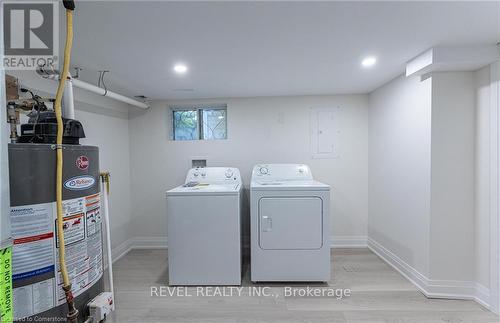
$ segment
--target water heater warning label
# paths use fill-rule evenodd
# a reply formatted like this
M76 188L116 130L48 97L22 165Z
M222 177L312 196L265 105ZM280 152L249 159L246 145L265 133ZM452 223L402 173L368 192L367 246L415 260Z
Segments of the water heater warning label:
M13 254L13 281L26 279L49 272L54 271L54 255L53 240L54 234L52 226L52 221L54 209L52 203L43 203L45 204L29 205L11 208L11 217L12 235L14 239Z
M65 302L58 260L59 244L57 240L57 216L55 202L49 203L11 207L12 234L14 239L12 265L12 278L13 288L11 304L14 304L13 315L16 319L32 316L50 309ZM66 261L75 297L84 292L102 277L103 268L102 257L102 238L100 216L100 194L94 194L89 196L63 201L64 216L63 222L66 250Z
M12 265L13 284L14 318L19 319L39 313L54 307L54 289L55 261L53 220L55 209L55 203L44 203L42 204L27 205L11 208L11 217L12 235L14 239Z
M92 221L92 217L87 216L93 213L99 213L100 205L100 194L94 194L86 197L63 201L63 207L65 211L64 222L64 231L66 250L66 260L68 272L72 283L72 290L75 297L81 294L101 278L103 272L102 253L102 240L101 227L100 223L91 223L93 235L86 234L89 228L87 221ZM56 297L57 305L65 304L65 296L62 287L63 283L58 261L56 261L57 274L56 278L57 292ZM58 257L59 249L57 247L56 252L56 260Z
M83 216L84 218L84 213L79 213L64 217L63 222L63 227L65 239L65 244L66 246L71 244L76 243L85 239L85 226ZM59 242L57 239L57 247L59 247ZM57 222L56 227L57 229Z

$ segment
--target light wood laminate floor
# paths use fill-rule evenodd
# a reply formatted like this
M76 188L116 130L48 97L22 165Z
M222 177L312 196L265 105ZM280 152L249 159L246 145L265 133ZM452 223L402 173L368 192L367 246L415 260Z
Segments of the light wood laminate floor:
M473 301L427 299L407 280L368 249L333 249L332 254L332 280L327 284L252 284L249 279L249 269L246 263L241 296L222 296L212 297L196 295L196 288L192 287L188 289L189 296L168 296L151 296L151 286L159 287L168 285L167 250L133 250L114 264L115 275L116 311L107 321L116 323L139 322L151 323L162 322L337 322L420 322L424 323L447 322L487 323L500 322L499 318ZM351 289L351 296L338 301L335 297L285 297L284 285L297 289L307 286L318 288ZM250 296L248 286L270 286L273 296Z

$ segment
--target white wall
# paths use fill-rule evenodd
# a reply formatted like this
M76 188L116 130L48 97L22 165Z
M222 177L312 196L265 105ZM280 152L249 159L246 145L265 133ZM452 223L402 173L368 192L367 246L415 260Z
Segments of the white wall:
M134 222L133 231L136 236L147 237L166 237L166 222L165 191L183 183L186 172L190 166L190 158L199 156L207 157L209 166L237 166L243 174L244 185L248 187L252 167L258 163L305 163L310 165L314 176L319 180L332 185L332 208L331 213L332 233L338 243L357 238L364 239L366 235L367 221L367 160L368 156L367 141L368 103L367 95L347 95L339 96L281 97L228 99L168 102L156 102L149 111L130 118L132 186L132 202ZM170 141L169 106L191 103L227 103L228 139L217 141ZM309 107L340 107L340 159L312 159L309 144Z
M427 295L433 297L472 298L487 306L489 301L490 275L489 263L491 255L489 247L490 213L490 85L489 66L477 72L443 72L425 76L422 80L415 78L397 78L370 94L369 185L369 224L368 228L369 246L413 281Z
M110 206L112 246L115 247L126 241L131 237L130 228L131 224L130 181L130 165L128 111L129 106L122 103L77 89L75 89L75 117L82 122L87 138L81 140L81 144L98 146L100 150L100 169L110 171L111 175L110 193ZM54 96L57 84L55 81L45 80L37 76L34 71L17 71L8 73L16 76L22 86L34 89L36 94Z
M369 238L384 247L424 275L428 273L428 251L430 204L430 171L431 87L431 78L421 82L419 77L406 78L402 75L370 94L369 143L369 219L368 232Z
M86 145L94 145L99 147L100 171L108 171L111 173L110 182L110 189L109 204L112 247L114 248L131 237L130 227L132 220L131 214L130 191L131 184L130 177L129 129L128 128L128 119L103 115L78 109L78 102L75 113L78 120L83 124L86 135L85 139L81 140L81 144Z
M489 299L490 309L495 313L500 314L500 234L499 230L500 226L499 198L500 168L499 152L500 148L500 61L491 64L490 75L490 168L490 190L489 194L490 200L490 221L489 225L490 229L490 280Z
M449 72L445 73L432 73L432 80L431 181L430 254L430 268L429 279L438 280L472 281L474 277L474 165L475 113L475 74L471 72Z
M476 72L476 83L475 87L476 93L475 143L475 211L474 236L475 240L474 247L474 251L476 259L475 264L475 280L480 284L489 288L490 276L489 278L490 230L490 216L489 209L490 201L489 197L490 173L490 158L489 154L490 136L490 67L488 66Z
M476 163L475 174L476 178L475 185L475 252L476 259L475 278L479 288L483 290L483 302L489 305L489 309L498 314L500 306L499 296L500 284L500 253L498 208L499 204L498 192L499 188L499 148L500 136L499 132L500 124L499 112L500 108L500 62L496 62L476 72L476 82L475 86L476 96Z

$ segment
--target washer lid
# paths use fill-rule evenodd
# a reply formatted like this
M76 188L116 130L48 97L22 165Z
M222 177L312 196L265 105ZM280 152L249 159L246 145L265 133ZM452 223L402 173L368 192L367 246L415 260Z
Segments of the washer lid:
M198 183L192 186L187 186L183 185L175 188L166 192L166 196L181 195L230 195L234 194L235 195L239 194L241 187L241 183L233 184L216 184L202 183Z
M296 180L288 181L284 180L282 181L274 181L256 180L251 181L251 190L291 190L304 191L308 190L321 191L326 191L330 190L330 186L326 184L314 180L300 181Z

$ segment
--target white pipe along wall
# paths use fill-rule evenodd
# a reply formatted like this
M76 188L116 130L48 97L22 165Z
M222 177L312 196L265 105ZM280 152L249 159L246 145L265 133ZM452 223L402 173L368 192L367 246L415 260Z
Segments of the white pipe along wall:
M11 245L10 236L10 206L9 183L8 151L9 132L5 109L6 105L5 72L3 68L0 71L0 105L2 106L2 110L0 113L0 250ZM3 22L0 25L0 61L3 62L4 45L3 36ZM0 16L3 17L3 6L0 6Z
M62 115L64 118L71 119L75 119L74 103L73 84L72 79L68 78L65 85L64 90L62 101Z
M66 84L67 86L70 81L74 86L96 94L114 99L127 104L143 109L147 109L150 107L146 104L138 101L125 96L97 86L91 84L74 78L71 78ZM51 71L47 71L43 69L40 69L36 72L43 78L57 81L60 77L58 74ZM67 94L72 96L73 91L71 88L71 93Z
M142 102L137 101L127 97L105 89L96 86L86 82L81 81L77 79L73 79L73 85L82 89L104 96L126 103L142 109L148 109L149 107L148 105Z
M101 193L103 197L103 212L105 223L106 242L106 246L108 274L108 278L109 288L114 300L114 288L113 267L111 237L110 221L109 206L109 193L108 189L109 185L109 173L101 174ZM111 304L113 312L115 309L115 301Z

